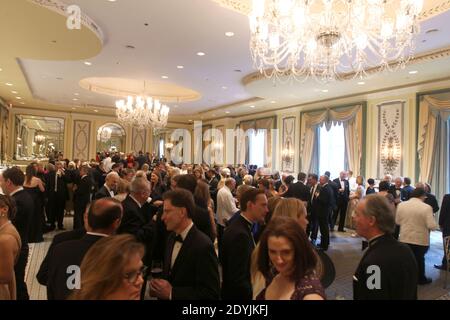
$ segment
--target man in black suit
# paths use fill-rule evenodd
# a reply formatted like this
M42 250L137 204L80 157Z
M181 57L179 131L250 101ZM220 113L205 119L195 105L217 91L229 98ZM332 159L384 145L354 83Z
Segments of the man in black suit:
M443 199L441 206L441 208L439 218L439 225L442 232L443 239L446 237L450 236L450 194L446 194ZM444 256L442 260L442 264L440 265L434 265L435 268L443 270L447 270L447 262L445 258L445 246L444 248Z
M212 241L203 233L197 229L193 222L192 217L195 206L193 196L186 190L178 189L164 194L164 212L162 218L168 230L173 232L169 238L166 250L163 269L164 279L152 279L150 283L150 291L151 295L165 300L190 300L194 299L205 300L218 300L220 296L220 283L217 257L215 253Z
M22 188L25 178L24 173L17 167L13 167L5 170L0 176L0 186L5 194L11 196L15 202L16 210L16 214L14 219L12 222L16 228L21 238L22 245L18 260L15 265L16 288L17 296L17 300L29 300L29 297L25 280L25 270L28 260L29 249L28 242L28 237L29 229L34 208L33 200L29 194Z
M46 264L46 269L39 273L38 281L43 285L47 286L47 300L65 300L74 289L78 289L79 281L79 268L84 256L93 244L104 237L114 235L120 224L123 210L119 201L112 198L105 198L94 201L89 208L87 215L87 233L80 239L67 241L57 244L48 253Z
M105 183L97 192L94 196L95 201L97 199L108 197L113 197L117 189L117 187L120 181L120 177L118 173L114 171L112 171L106 175Z
M87 166L83 166L79 169L80 171L80 178L75 188L74 195L74 229L81 229L84 225L83 215L86 210L86 208L89 203L91 199L92 181L88 175L89 169Z
M283 196L283 197L288 198L293 197L298 199L302 201L306 204L308 202L310 195L310 189L305 185L306 175L305 173L301 172L298 175L298 181L295 183L290 185L287 191Z
M395 228L395 221L393 209L385 196L373 194L367 197L358 203L355 212L354 220L356 227L356 232L369 241L368 249L365 251L353 277L353 294L355 300L413 300L417 299L418 267L414 256L410 248L406 245L395 240L392 235Z
M349 200L350 190L349 182L346 178L347 173L343 170L340 174L340 177L332 181L338 186L337 200L336 203L337 207L333 214L331 230L333 231L336 223L339 214L339 222L338 231L345 232L344 226L345 226L346 213L348 205Z
M253 296L251 280L250 267L251 255L256 245L251 230L254 223L263 223L264 219L268 212L268 202L265 194L263 190L255 189L246 190L240 197L241 210L241 214L231 222L224 232L222 250L220 257L221 263L223 270L222 297L225 300L251 300Z
M82 238L86 233L86 229L84 227L76 230L68 231L55 235L49 248L46 255L43 260L36 276L39 283L46 286L48 274L48 265L49 253L51 253L55 246L61 243L72 240L78 240ZM87 226L87 210L84 215L84 225Z
M65 230L63 224L65 204L68 198L68 194L66 177L64 168L62 162L58 161L55 166L55 170L48 172L46 189L48 200L50 230L55 230L55 223L57 223L59 230Z
M321 237L321 241L319 247L322 250L327 251L330 243L329 236L329 217L331 213L333 201L332 198L334 196L331 188L329 184L328 176L322 175L319 181L320 185L314 190L316 190L312 195L312 210L317 218L318 223L318 227L320 230ZM315 232L312 236L313 240L317 238L317 226Z
M433 210L433 213L435 213L439 211L439 207L438 202L435 195L431 193L431 188L430 184L426 183L424 183L424 188L426 192L426 198L424 202L425 203L431 206Z
M144 263L150 263L148 257L150 257L151 246L154 234L154 223L150 216L147 204L147 200L150 195L150 183L146 177L135 177L132 181L130 186L131 192L122 203L124 211L122 222L118 230L118 234L128 233L134 235L139 242L143 243L146 247L146 257Z

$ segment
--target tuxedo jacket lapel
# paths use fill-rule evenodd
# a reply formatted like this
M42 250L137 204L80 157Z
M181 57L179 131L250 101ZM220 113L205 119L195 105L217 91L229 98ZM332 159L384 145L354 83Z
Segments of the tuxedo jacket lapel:
M175 241L175 234L173 233L171 233L167 241L167 247L164 259L164 278L169 279L169 277L171 273L171 258Z

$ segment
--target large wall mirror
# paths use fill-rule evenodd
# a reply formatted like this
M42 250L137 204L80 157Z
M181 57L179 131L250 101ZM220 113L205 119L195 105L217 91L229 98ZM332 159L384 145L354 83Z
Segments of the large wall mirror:
M59 118L24 115L15 115L15 147L14 160L33 160L37 159L42 160L55 156L59 153L64 151L64 119Z
M114 123L107 123L100 127L97 131L97 145L96 152L125 152L125 146L126 136L124 128L118 124Z

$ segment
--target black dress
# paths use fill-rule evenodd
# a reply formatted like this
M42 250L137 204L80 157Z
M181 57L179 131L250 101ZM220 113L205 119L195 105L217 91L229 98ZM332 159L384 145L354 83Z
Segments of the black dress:
M44 193L40 191L39 187L34 187L32 188L28 187L24 187L24 190L29 194L33 201L34 210L30 220L30 225L28 233L29 243L36 243L44 241L43 236L43 227L45 220L43 209L44 201L43 202Z

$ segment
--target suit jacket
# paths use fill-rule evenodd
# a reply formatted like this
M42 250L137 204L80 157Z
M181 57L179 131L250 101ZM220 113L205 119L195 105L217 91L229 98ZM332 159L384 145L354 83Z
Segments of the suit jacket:
M290 185L287 192L284 195L285 198L293 197L298 199L302 201L308 201L310 197L310 189L302 182L297 182L295 183Z
M172 268L170 268L172 253L175 242L175 234L173 233L169 236L164 261L164 276L172 284L172 300L218 300L220 297L220 282L218 266L218 261L212 241L194 225L189 231L183 243Z
M196 208L192 218L193 221L195 226L206 235L213 241L211 222L208 210L197 205L196 204Z
M104 185L95 193L94 198L95 200L107 197L111 197L111 195Z
M450 194L446 194L443 199L440 212L439 221L439 225L442 229L443 235L444 237L450 235Z
M434 195L430 193L426 193L427 198L426 198L424 202L432 207L433 213L437 213L435 212L439 211L439 206L436 198L435 195Z
M312 204L312 210L319 216L328 216L333 207L333 199L334 195L333 194L332 187L328 184L323 186L318 186L316 192L319 192L319 195L313 199Z
M78 181L77 188L74 193L74 202L75 206L79 206L81 208L86 207L86 206L90 201L92 185L92 182L89 176L86 175Z
M46 286L48 281L48 268L49 268L48 264L49 256L52 255L52 252L55 246L61 243L72 240L77 240L82 238L86 234L86 230L83 228L65 232L55 235L45 257L42 262L38 272L36 275L38 282L42 285Z
M99 240L103 238L103 236L85 234L81 239L77 240L66 241L55 246L49 256L48 261L47 296L48 300L65 300L72 291L68 288L67 283L69 277L73 276L74 273L68 273L68 266L81 266L81 263L85 255L91 247L93 245Z
M21 238L22 244L22 249L28 248L28 238L29 230L32 219L34 212L34 204L32 199L28 192L22 190L15 193L12 197L15 203L16 207L16 214L12 222L19 234Z
M350 192L350 188L349 181L345 179L344 182L344 187L345 185L344 192L340 193L339 190L340 188L341 190L341 183L340 178L337 178L332 181L335 185L334 186L338 188L333 191L336 192L336 196L337 204L339 205L344 202L348 202L349 200Z
M46 183L46 191L49 198L68 199L67 180L66 176L64 175L61 176L57 178L57 190L55 194L55 190L56 174L57 172L55 171L50 171L47 176Z
M123 215L121 223L119 228L117 231L118 234L126 233L134 235L138 241L148 246L151 242L153 238L154 232L154 224L150 217L150 212L147 211L148 207L144 205L141 209L134 200L129 194L122 203L123 209Z
M230 225L224 230L223 238L222 251L220 257L221 263L223 270L222 299L227 300L252 300L252 288L250 270L250 262L252 253L255 247L255 243L252 236L251 229L251 224L241 215L232 221Z
M403 186L401 193L401 199L402 201L406 201L410 199L410 196L411 192L415 189L411 186L409 185L404 187Z
M411 250L408 246L397 241L390 235L384 235L369 242L369 247L365 252L360 262L354 275L353 284L353 288L354 300L417 300L417 281L418 267L414 256ZM368 278L375 275L369 266L378 266L381 278L380 284L380 289L369 289L367 285ZM375 282L369 280L369 284Z

